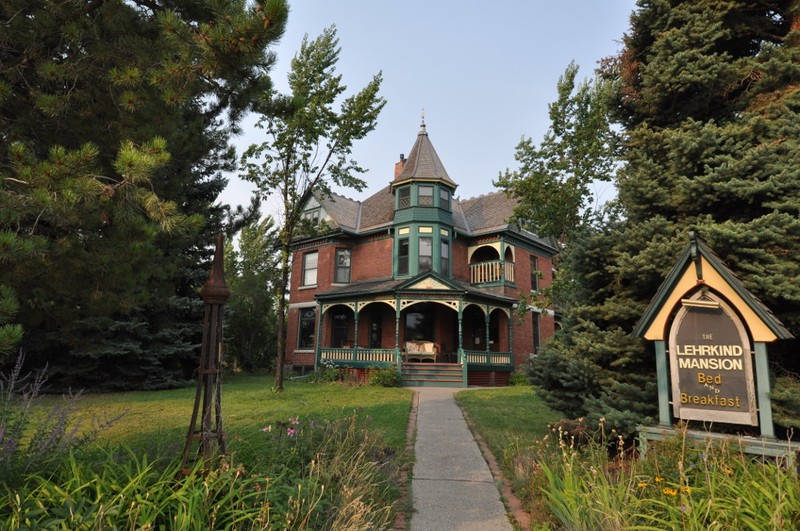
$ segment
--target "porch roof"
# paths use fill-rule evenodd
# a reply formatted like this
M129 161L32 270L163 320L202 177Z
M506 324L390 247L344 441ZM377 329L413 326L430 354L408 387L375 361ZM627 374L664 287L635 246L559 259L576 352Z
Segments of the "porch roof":
M339 299L351 299L375 296L421 294L432 294L457 296L466 300L474 300L479 299L488 300L505 305L511 306L518 301L510 297L499 295L488 290L476 287L452 278L446 278L432 271L428 271L411 278L397 279L387 277L356 282L347 285L337 286L315 295L318 300L329 301Z

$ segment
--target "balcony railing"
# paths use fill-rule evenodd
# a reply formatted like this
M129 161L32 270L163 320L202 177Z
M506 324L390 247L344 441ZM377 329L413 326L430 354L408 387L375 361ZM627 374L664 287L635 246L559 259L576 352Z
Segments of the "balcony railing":
M513 283L515 274L513 262L501 260L490 261L470 264L470 282L473 284L480 284L500 282L506 282Z

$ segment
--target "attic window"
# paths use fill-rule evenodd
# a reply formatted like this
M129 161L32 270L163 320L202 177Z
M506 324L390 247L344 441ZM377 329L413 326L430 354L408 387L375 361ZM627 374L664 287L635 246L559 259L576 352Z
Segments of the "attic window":
M302 217L305 220L311 221L313 223L317 224L320 220L320 208L313 209L303 212Z

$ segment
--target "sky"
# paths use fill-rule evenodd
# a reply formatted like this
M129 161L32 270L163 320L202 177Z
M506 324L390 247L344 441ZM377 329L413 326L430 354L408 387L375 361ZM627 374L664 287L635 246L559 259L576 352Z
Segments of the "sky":
M353 157L368 172L360 177L368 183L363 192L347 189L333 191L357 200L365 199L387 185L393 178L394 166L401 154L408 155L420 129L423 114L429 138L450 177L459 185L454 196L465 199L496 191L492 183L505 169L516 169L515 147L523 137L530 137L538 144L549 127L548 104L556 98L556 83L571 60L580 66L579 78L590 77L599 60L618 52L636 1L630 0L501 0L494 2L467 0L407 0L403 2L380 0L290 0L290 14L285 34L275 49L279 61L271 74L278 92L286 93L289 64L306 34L312 39L334 24L342 47L337 68L349 95L359 92L379 71L384 75L380 93L387 101L374 130L354 145ZM233 174L219 201L233 205L248 204L253 187ZM259 144L267 139L254 125L254 116L243 121L243 134L233 139L239 155L251 144ZM608 183L596 191L600 201L611 199L614 187ZM276 215L268 201L263 213Z

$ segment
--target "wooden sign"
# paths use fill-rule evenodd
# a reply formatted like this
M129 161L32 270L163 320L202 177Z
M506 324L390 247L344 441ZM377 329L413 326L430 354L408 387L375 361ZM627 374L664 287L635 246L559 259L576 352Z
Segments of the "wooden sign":
M729 305L719 297L710 292L697 292L691 298L681 300L681 305L670 327L668 347L672 385L673 416L680 419L722 422L758 426L757 406L751 348L745 325Z

